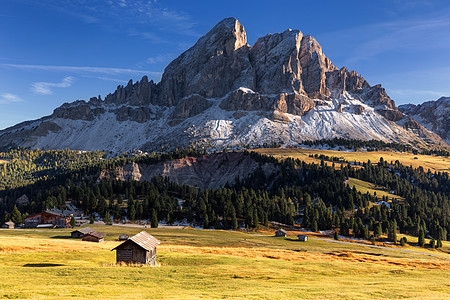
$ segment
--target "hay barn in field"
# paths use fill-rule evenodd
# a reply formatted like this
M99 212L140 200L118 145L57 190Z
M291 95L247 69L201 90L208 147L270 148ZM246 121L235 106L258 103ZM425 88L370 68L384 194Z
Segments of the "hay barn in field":
M297 235L299 241L301 241L306 242L308 239L309 238L305 235Z
M95 230L89 227L85 227L87 228L82 228L71 232L71 238L81 238L85 235L89 233L94 232Z
M116 261L119 262L134 263L138 263L152 265L156 265L157 254L156 253L156 248L160 243L160 241L148 233L143 231L130 238L110 251L116 250Z
M94 230L94 231L91 232L86 234L82 237L82 241L100 242L103 242L104 240L105 233L99 232Z
M275 234L276 237L286 237L287 233L287 231L283 229L280 229L276 231Z

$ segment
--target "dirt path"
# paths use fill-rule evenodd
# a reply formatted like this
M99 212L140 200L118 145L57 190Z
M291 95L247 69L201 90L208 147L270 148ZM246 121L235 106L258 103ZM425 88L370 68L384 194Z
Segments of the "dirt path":
M449 258L449 256L444 254L438 254L423 252L419 251L402 249L386 247L373 245L364 244L347 242L339 241L328 239L323 239L324 241L333 243L337 243L353 245L357 245L374 248L385 249L389 250L405 252L412 253L428 255L433 256L437 256L442 257Z

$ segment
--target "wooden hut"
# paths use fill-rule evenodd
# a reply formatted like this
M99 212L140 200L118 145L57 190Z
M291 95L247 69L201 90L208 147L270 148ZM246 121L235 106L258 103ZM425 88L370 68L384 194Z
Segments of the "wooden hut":
M7 222L5 222L5 224L1 227L9 229L14 229L15 227L15 223L11 221Z
M283 229L280 229L276 231L275 234L276 237L286 237L287 233L287 231Z
M301 234L297 235L299 241L306 242L308 238L307 235L299 235Z
M82 237L82 241L100 242L103 242L104 240L105 233L99 232L94 230L94 231L91 232L86 234Z
M136 235L123 242L123 243L111 250L111 251L116 250L116 262L137 263L153 265L156 265L156 260L157 256L156 252L156 248L161 242L148 233L143 231Z
M85 235L94 231L96 231L95 230L89 227L85 227L87 228L82 228L71 232L71 238L81 238Z

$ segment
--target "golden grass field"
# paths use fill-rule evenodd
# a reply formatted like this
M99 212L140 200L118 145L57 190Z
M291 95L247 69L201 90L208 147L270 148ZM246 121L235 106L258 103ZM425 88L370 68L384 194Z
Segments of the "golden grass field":
M373 163L379 162L381 157L389 163L397 160L404 165L409 166L411 165L415 168L422 166L426 172L429 168L431 171L446 172L450 172L450 157L445 157L426 155L415 155L411 153L404 153L389 151L356 152L325 150L314 149L286 148L261 148L252 150L261 154L271 155L277 158L283 158L290 157L310 163L320 163L320 159L308 157L310 155L321 154L329 156L342 157L347 161L366 162L369 160ZM332 164L329 161L328 164Z
M368 192L373 195L375 191L376 193L377 198L381 200L383 196L387 196L390 200L395 199L400 201L404 201L405 199L403 197L396 195L390 193L388 189L385 188L380 186L376 186L375 184L354 178L349 178L347 184L351 186L352 187L354 186L360 192L364 194Z
M424 253L402 252L390 249L371 248L358 244L338 244L319 238L320 234L311 234L308 242L295 241L295 232L289 232L288 238L274 238L270 232L249 233L215 230L175 229L145 229L163 242L158 248L158 268L115 265L115 253L111 251L119 242L115 241L120 233L133 235L142 229L95 225L95 229L108 233L105 243L83 242L69 238L71 229L45 230L0 230L0 298L13 299L65 299L69 298L98 299L208 299L227 298L272 299L327 298L356 299L379 298L449 299L450 247L448 242L444 243L443 251L433 250L408 246L402 249L417 251Z

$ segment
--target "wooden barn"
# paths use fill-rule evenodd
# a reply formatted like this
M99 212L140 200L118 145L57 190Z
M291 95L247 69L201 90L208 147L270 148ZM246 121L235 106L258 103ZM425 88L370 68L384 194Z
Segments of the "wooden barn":
M103 242L104 240L105 233L99 232L94 230L94 231L88 233L84 235L83 234L82 241L100 242Z
M81 238L85 235L89 233L94 232L95 230L89 227L85 227L87 228L82 228L71 232L71 238Z
M301 234L297 235L299 241L301 241L306 242L308 238L307 235L299 235Z
M283 229L280 229L276 231L275 234L276 237L286 237L287 233L287 231Z
M156 265L157 254L156 253L156 248L161 242L148 233L143 231L130 238L110 251L116 250L116 262L137 263L153 265Z

